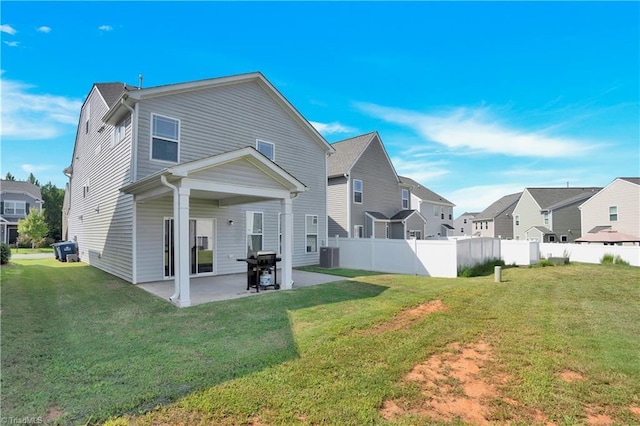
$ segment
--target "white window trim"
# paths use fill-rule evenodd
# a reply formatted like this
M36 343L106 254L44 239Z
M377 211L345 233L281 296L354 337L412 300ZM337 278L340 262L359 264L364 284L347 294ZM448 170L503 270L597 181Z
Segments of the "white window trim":
M305 243L304 247L305 249L305 253L317 253L319 250L319 224L318 215L306 214L305 217ZM316 236L315 251L308 251L307 238L314 235ZM310 217L315 218L316 232L309 232L308 225L308 218Z
M250 213L253 217L254 214L260 214L262 219L261 218L262 226L262 232L258 233L250 232L251 231L248 226L248 220L246 226L246 241L245 247L249 248L249 240L250 236L257 235L261 235L261 246L258 251L264 250L264 230L265 226L264 217L264 212L258 211L246 211L245 218L246 221Z
M272 161L275 161L275 155L276 157L275 148L275 144L272 142L266 141L261 139L257 139L256 142L256 150L264 155ZM268 156L260 151L259 146L261 144L266 144L271 146L273 155L273 158L268 157Z
M613 206L609 206L609 214L608 212L609 218L609 222L618 222L618 210L617 205ZM615 214L615 218L616 219L612 220L612 215ZM612 209L615 209L615 213L612 213Z
M91 113L90 104L91 103L87 102L85 112L85 134L88 134L89 132L89 125Z
M181 120L179 119L151 112L150 114L149 135L149 157L150 161L167 164L180 164L180 139L182 131L181 126ZM153 141L154 137L153 132L153 120L154 116L160 117L171 120L177 121L178 125L178 139L174 140L164 137L157 139L162 139L168 141L177 143L177 158L175 162L173 161L159 159L153 158Z
M406 210L409 209L409 190L407 189L402 189L402 200L401 205L402 209ZM406 202L406 207L405 204L405 200ZM405 196L406 193L406 198Z
M354 238L364 238L364 226L362 225L354 225ZM361 233L357 231L360 229L362 231ZM361 235L363 236L360 236Z
M422 238L422 231L420 230L410 230L408 231L409 237L409 239L416 239L421 240ZM417 235L418 233L420 238L416 237L416 233Z
M110 145L112 148L115 146L125 138L126 131L126 127L125 120L123 120L115 126L114 127L112 131ZM152 141L153 139L153 134L152 136Z
M354 179L353 182L353 191L352 195L354 204L362 204L364 200L363 193L363 180L359 179ZM359 192L361 196L360 197L361 201L356 201L356 197L355 196L356 192ZM356 182L360 182L361 191L356 191Z
M2 214L6 215L17 216L21 215L21 213L17 213L17 205L20 204L24 207L22 207L23 212L22 215L27 215L29 212L26 211L26 201L5 200L4 202L4 206ZM7 210L7 204L10 204L9 203L13 204L13 213L8 213Z

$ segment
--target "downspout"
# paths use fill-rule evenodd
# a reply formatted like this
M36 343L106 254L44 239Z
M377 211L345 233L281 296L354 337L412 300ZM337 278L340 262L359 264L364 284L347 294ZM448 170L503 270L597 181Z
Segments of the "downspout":
M134 170L138 168L135 164L136 159L137 141L137 117L136 110L128 105L126 104L124 96L121 100L121 104L130 111L132 119L131 138L132 138L131 151L131 163L130 178L130 182L134 182L135 178L135 174Z
M174 242L177 238L178 242L180 238L179 231L179 227L175 226L175 221L179 214L179 197L178 188L174 185L170 184L167 180L165 175L160 175L161 184L173 190L173 207L174 225L173 229L174 235ZM174 269L174 294L168 298L172 303L179 297L180 293L179 283L178 276ZM178 256L181 256L178 249ZM179 262L176 263L179 265ZM174 263L175 265L175 258Z
M134 182L136 178L136 173L137 167L136 163L137 141L137 103L135 109L131 108L125 101L125 96L121 100L121 104L131 112L131 141L130 168L129 172L130 176L130 182ZM132 242L132 263L133 267L132 274L132 282L137 285L137 204L134 197L133 202L133 211L132 236L131 234Z

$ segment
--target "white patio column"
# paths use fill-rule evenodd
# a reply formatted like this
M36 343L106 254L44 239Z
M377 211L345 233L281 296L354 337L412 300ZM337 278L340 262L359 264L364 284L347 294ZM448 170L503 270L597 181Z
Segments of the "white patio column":
M282 200L283 213L282 252L281 254L282 264L281 272L282 276L281 287L284 289L291 289L293 284L292 271L293 226L292 209L292 201L289 197Z
M190 258L189 235L189 210L190 188L179 187L178 215L175 226L179 227L179 239L177 249L179 252L177 268L176 267L175 276L179 281L180 293L178 303L178 307L187 307L191 305L190 298Z

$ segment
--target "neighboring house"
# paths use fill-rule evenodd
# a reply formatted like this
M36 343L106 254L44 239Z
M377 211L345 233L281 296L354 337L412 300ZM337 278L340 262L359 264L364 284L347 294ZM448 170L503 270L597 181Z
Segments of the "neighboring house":
M521 197L522 193L513 193L505 196L494 202L484 210L476 215L472 220L473 231L472 236L474 236L508 239L512 239L514 236L512 215L516 205Z
M419 211L412 209L410 187L401 182L377 132L373 132L331 144L336 152L328 159L328 227L330 236L362 238L391 238L398 239L415 238L424 239L426 221Z
M579 206L583 233L596 233L603 230L608 230L637 237L640 237L640 178L636 177L625 178L621 177L616 179Z
M476 212L465 212L458 217L454 220L453 225L454 229L450 235L455 236L472 236L474 231L473 228L473 219L480 213Z
M453 210L454 204L443 197L420 184L414 180L403 176L399 176L401 183L409 187L411 194L411 204L415 209L419 211L426 220L425 234L425 238L434 238L445 237L453 235L454 228L453 223Z
M34 184L23 181L0 180L0 242L11 244L15 244L18 236L17 224L20 219L24 219L28 215L31 208L36 208L40 213L43 203L40 187Z
M513 230L515 239L534 239L544 242L573 242L582 235L579 206L598 192L601 188L591 187L585 188L559 187L557 188L525 188L520 199L513 212Z
M190 306L190 278L244 272L247 264L236 259L246 257L249 251L270 250L281 254L282 288L292 288L292 266L319 264L319 248L327 242L326 209L326 161L333 148L260 72L140 89L126 87L121 83L94 84L82 107L71 165L64 171L70 179L65 206L68 238L77 242L80 260L134 283L171 280L176 288L171 300L182 306Z

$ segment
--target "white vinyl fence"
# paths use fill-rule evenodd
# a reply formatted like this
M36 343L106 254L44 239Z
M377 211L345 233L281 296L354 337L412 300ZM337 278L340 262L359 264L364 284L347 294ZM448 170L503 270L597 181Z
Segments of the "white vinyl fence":
M540 256L547 258L550 257L563 257L568 254L570 261L589 263L599 263L605 254L619 255L624 260L633 266L640 266L640 246L622 246L595 244L575 244L553 243L539 243Z
M332 242L334 247L339 247L340 259L340 267L394 273L431 276L432 277L457 277L458 266L472 266L491 258L500 258L500 248L499 239L481 238L454 240L417 240L333 238Z
M515 240L500 240L502 258L507 265L512 265L525 266L539 263L540 258L539 241Z

